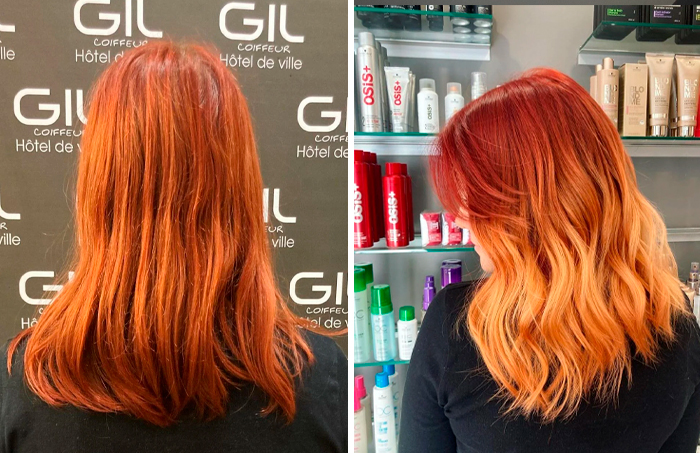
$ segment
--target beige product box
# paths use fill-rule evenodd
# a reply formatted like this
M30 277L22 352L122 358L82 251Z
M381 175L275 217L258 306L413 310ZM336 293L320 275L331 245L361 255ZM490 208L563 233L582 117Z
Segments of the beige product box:
M619 76L620 90L618 130L622 136L646 136L647 126L648 72L648 65L640 63L638 64L624 64L619 69Z

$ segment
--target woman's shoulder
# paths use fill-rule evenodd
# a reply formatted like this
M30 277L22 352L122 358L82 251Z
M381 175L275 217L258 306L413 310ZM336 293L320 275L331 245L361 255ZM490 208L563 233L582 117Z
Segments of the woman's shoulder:
M347 393L346 383L347 379L348 360L344 353L333 338L316 333L305 329L304 336L313 354L313 360L307 367L303 374L302 383L302 391L307 394L315 394L328 392L337 396L344 388Z
M433 339L441 339L446 342L465 340L468 336L464 322L464 314L468 307L473 293L479 285L479 281L469 281L449 285L437 293L430 305L421 326L421 333L427 332L426 336L434 337Z

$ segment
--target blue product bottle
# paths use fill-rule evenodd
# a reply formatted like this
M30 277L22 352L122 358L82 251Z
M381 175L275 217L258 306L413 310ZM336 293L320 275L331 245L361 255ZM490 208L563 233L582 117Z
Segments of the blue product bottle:
M374 285L372 289L371 316L373 332L373 348L376 361L387 361L392 360L397 356L396 333L396 329L394 321L394 316L390 293L390 287L387 285Z

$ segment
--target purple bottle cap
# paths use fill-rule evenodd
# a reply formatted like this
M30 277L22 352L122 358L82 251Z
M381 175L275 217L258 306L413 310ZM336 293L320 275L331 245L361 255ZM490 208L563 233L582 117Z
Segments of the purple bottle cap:
M426 276L425 281L423 297L423 310L426 311L435 295L436 290L435 292L434 277L432 275Z
M455 265L445 265L441 267L441 283L443 288L450 284L457 283L461 282L461 266Z

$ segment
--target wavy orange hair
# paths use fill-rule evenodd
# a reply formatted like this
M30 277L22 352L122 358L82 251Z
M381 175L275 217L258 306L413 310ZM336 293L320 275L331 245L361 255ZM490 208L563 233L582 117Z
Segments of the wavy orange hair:
M226 413L230 387L250 381L270 397L265 413L279 409L290 421L295 415L295 379L313 356L301 332L302 320L293 315L277 289L263 217L263 185L250 115L238 83L213 52L196 45L178 45L160 40L130 51L103 72L93 89L79 162L75 219L78 245L71 268L75 273L33 328L23 331L11 344L7 367L11 369L12 355L25 338L24 377L30 389L51 406L71 405L99 412L122 412L161 426L172 425L185 410L207 420Z
M489 92L457 113L439 135L435 154L430 159L432 178L438 196L449 211L468 214L472 230L495 265L495 272L479 284L463 314L470 334L495 382L507 413L539 417L544 423L574 415L582 399L592 396L605 403L614 402L625 375L630 386L632 361L636 356L648 364L654 363L661 343L674 340L674 319L688 314L662 218L637 187L634 167L613 124L586 91L568 76L550 69L538 69Z

